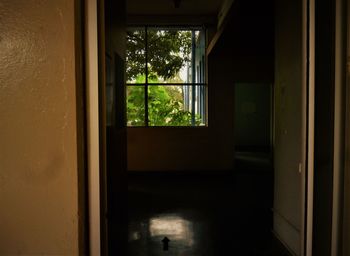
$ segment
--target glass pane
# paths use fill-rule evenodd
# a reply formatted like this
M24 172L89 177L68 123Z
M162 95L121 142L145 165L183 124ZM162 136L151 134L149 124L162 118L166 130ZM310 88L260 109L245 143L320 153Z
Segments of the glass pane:
M127 29L126 58L126 71L127 83L145 83L145 79L146 57L145 48L146 44L145 39L145 28L137 28L133 29Z
M199 31L179 29L170 29L148 28L147 32L148 44L148 59L149 81L151 83L192 83L192 61L193 43L199 35Z
M193 86L186 85L182 86L148 86L148 100L149 126L199 126L205 124L205 117L204 94L201 94L205 88L204 86ZM195 96L193 101L193 95Z
M127 86L127 126L145 126L145 86Z
M206 125L206 86L192 86L188 85L190 86L184 86L184 109L192 113L192 118L191 122L192 126L202 126Z
M194 51L194 56L193 63L195 67L194 74L194 78L193 82L198 83L205 83L205 72L204 74L205 68L205 35L204 31L196 31L195 34Z

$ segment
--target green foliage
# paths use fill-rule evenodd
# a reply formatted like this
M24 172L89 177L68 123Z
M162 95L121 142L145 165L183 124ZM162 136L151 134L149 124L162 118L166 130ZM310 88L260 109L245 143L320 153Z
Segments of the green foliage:
M135 126L145 126L145 95L144 86L129 86L127 89L127 115L128 125Z
M149 126L191 126L191 113L183 109L182 86L150 86L147 88L148 92L148 110ZM144 99L145 95L145 86L128 86L127 105L127 113L129 126L145 126L145 103ZM196 123L199 124L200 120L196 116Z
M149 78L153 79L156 77L161 78L165 80L174 77L178 73L185 63L190 61L191 50L192 48L191 31L171 30L159 30L149 29L147 33L148 42L147 45L147 54ZM146 58L145 57L146 48L145 35L145 30L133 30L127 32L127 68L126 70L127 80L130 81L145 73Z
M148 86L149 104L149 126L191 126L191 113L187 111L183 110L183 104L180 100L172 98L169 94L169 88L162 86Z
M183 82L179 76L179 72L184 65L190 61L192 43L191 39L192 31L166 30L154 30L150 29L147 34L148 40L147 56L148 64L148 83L159 83L159 79L167 80L171 80L175 83L181 83ZM149 126L192 126L192 116L190 112L184 110L183 101L183 86L148 86L148 114ZM128 81L133 81L139 84L145 84L145 67L146 63L145 50L146 45L145 40L145 30L134 30L127 33L127 66L126 73ZM145 126L145 85L136 86L128 86L127 91L127 113L128 125L135 126ZM200 120L196 116L196 123L199 124Z

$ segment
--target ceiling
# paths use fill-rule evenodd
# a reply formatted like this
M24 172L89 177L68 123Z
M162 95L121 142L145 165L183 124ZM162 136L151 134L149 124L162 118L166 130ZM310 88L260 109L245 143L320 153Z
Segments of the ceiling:
M179 8L176 8L174 2L179 0L127 0L127 11L128 15L158 16L165 15L170 15L179 16L183 15L204 16L217 16L218 13L224 1L225 0L180 0Z

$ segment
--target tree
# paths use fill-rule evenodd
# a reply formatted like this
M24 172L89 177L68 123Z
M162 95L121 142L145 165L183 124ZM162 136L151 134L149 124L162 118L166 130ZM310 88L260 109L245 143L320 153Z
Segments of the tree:
M147 46L148 80L149 83L158 83L165 80L183 84L178 72L190 61L192 46L192 31L168 30L159 30L149 29L147 32ZM147 86L148 102L148 118L150 126L190 126L192 123L192 116L190 112L184 110L182 86ZM145 84L145 77L146 53L145 30L134 30L127 33L127 66L126 73L128 81L133 81L139 84ZM145 126L145 86L128 86L127 105L128 123L133 126ZM199 118L195 121L199 124Z
M126 58L127 62L127 66L126 73L128 82L134 80L140 75L145 74L146 56L146 49L147 53L148 68L149 78L153 78L157 77L165 80L175 77L183 66L190 61L191 52L192 48L191 31L171 30L159 30L149 29L147 32L147 49L145 40L145 30L135 30L127 32L127 54Z
M148 92L148 117L150 126L190 126L192 123L192 116L190 112L183 109L182 88L181 86L150 86L147 88ZM129 86L128 89L127 103L128 123L133 126L145 126L145 86ZM200 119L196 115L196 124L200 124ZM145 77L139 77L136 81L142 81ZM155 83L159 83L157 79L149 81Z

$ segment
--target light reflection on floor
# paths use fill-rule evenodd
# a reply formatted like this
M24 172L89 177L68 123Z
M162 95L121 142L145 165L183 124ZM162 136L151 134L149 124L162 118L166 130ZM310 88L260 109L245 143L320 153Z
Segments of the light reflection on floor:
M167 214L161 214L152 216L147 220L129 223L129 255L150 255L154 256L161 255L206 255L199 252L203 250L207 250L207 248L199 248L197 244L203 243L203 237L195 234L204 234L200 231L206 230L202 223L198 221L194 222L182 216L172 213ZM165 236L170 240L169 245L169 251L164 251L162 241ZM209 244L208 240L205 244Z
M193 227L191 222L182 218L182 217L174 215L163 215L150 219L150 223L149 228L151 237L168 237L172 241L181 241L188 244L188 246L193 246Z

